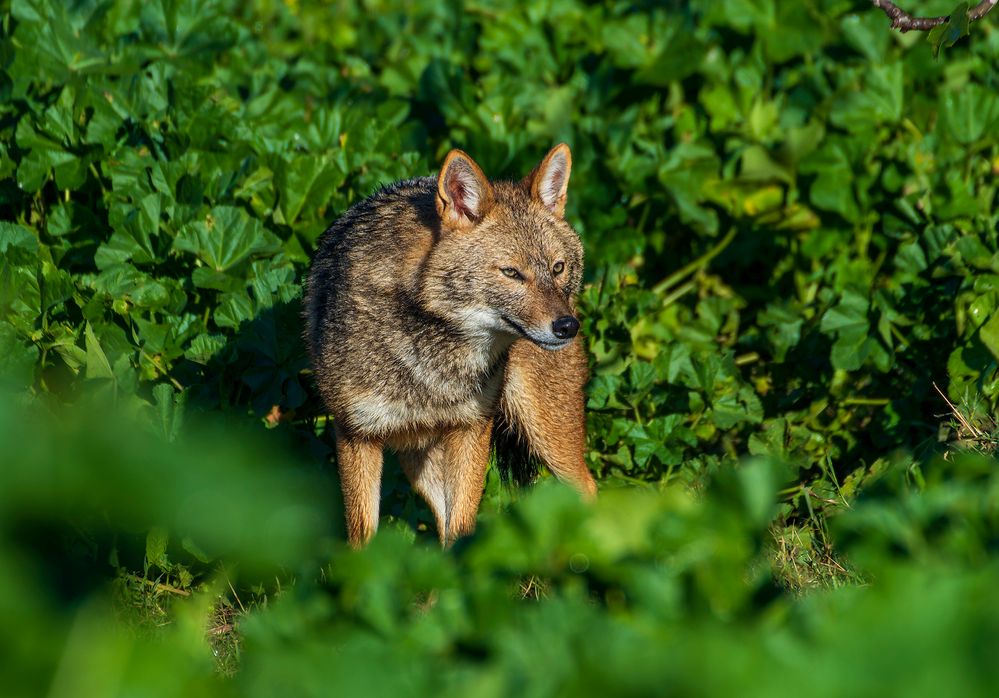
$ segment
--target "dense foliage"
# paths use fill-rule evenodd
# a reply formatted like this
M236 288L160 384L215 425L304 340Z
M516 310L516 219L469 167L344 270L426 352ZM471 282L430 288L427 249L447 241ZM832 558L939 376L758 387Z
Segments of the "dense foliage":
M628 693L738 694L985 693L996 678L999 473L991 453L999 391L999 72L999 35L990 16L937 59L925 36L890 32L884 15L861 1L696 0L688 3L194 1L15 0L0 4L0 426L5 465L0 471L0 676L5 694L248 694L394 691L491 694ZM432 172L450 147L464 148L493 176L520 177L558 140L574 148L568 215L584 237L589 275L581 309L592 358L588 458L605 494L593 510L546 482L523 497L490 474L480 533L451 552L437 550L426 511L390 467L385 495L386 529L364 554L344 552L329 431L311 385L300 337L300 282L319 233L341 212L385 182ZM953 1L910 0L922 14L948 13Z

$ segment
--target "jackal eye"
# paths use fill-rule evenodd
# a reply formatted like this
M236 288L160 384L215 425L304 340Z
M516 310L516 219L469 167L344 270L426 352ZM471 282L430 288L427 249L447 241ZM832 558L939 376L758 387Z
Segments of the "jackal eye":
M555 276L559 275L565 270L565 265L563 261L558 261L552 266L552 271Z
M500 268L502 273L509 278L519 280L523 280L523 276L517 269L510 267Z

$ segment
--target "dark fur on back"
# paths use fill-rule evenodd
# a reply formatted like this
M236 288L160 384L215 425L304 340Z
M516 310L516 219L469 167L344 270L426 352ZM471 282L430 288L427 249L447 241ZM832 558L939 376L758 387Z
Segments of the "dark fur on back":
M312 262L305 289L304 312L307 346L315 366L324 333L330 330L335 319L329 316L329 310L338 306L337 287L333 280L349 276L351 255L347 253L370 226L376 230L394 222L393 212L401 206L409 206L420 222L439 236L440 228L433 202L434 180L431 176L406 180L383 186L375 193L354 205L324 231L317 241L317 250Z

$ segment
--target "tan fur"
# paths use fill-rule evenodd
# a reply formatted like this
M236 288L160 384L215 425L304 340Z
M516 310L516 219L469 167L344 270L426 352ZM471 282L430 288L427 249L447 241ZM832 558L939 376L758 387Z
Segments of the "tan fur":
M582 389L588 374L583 343L575 336L574 299L582 278L582 250L578 237L563 217L571 160L567 145L554 148L536 169L519 183L490 182L466 153L451 150L437 176L394 184L351 208L322 236L305 290L306 335L321 394L335 421L338 457L350 543L361 546L376 531L383 446L398 450L407 478L433 510L443 544L473 530L487 466L493 425L498 416L553 473L592 498L597 488L583 460L586 439Z
M370 539L377 529L379 512L379 498L383 459L383 444L378 441L338 430L336 437L338 464L341 475L341 482L346 518L348 540L357 547Z
M588 376L588 365L582 342L575 342L557 354L543 350L528 342L517 341L510 351L501 406L509 423L520 425L523 437L534 456L545 462L556 476L572 485L589 499L596 498L596 485L584 461L586 436L583 388Z

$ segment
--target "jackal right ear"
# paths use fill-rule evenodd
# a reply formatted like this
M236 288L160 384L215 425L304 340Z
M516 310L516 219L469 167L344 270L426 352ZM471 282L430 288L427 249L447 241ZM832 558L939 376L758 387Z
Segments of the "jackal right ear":
M480 168L467 154L460 150L454 148L447 155L438 176L437 210L445 227L460 229L469 228L482 219L492 205L493 199L493 191L491 185Z

